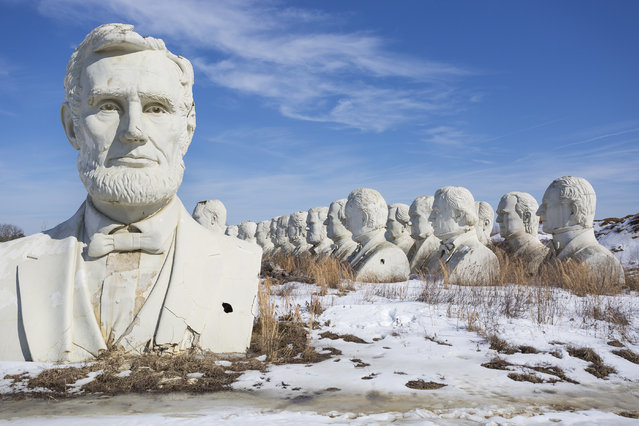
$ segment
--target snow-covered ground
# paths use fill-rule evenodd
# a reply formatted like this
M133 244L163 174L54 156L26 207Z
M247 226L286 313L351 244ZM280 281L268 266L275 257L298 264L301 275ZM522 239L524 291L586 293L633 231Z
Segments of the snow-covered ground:
M92 396L60 401L26 400L3 400L0 406L0 423L55 425L60 424L207 424L224 421L230 424L416 423L423 424L540 424L560 421L566 424L630 424L638 421L618 414L639 411L639 366L613 353L621 348L607 344L616 339L633 352L639 353L639 298L635 295L578 297L557 289L537 290L521 286L485 287L460 287L412 280L404 283L380 284L356 283L353 291L341 296L335 290L321 298L325 311L312 319L321 327L312 330L312 344L319 351L329 347L337 355L316 364L270 365L267 372L247 371L233 385L233 392L193 396L182 394L105 397ZM313 315L307 309L311 294L320 290L313 284L288 283L272 299L282 314L299 305L305 322ZM590 363L569 354L570 347L589 347L601 357L603 364L617 371L600 379L586 371ZM39 372L46 364L4 362L0 364L0 393L10 392L11 380L1 378L24 371ZM406 384L421 381L446 385L438 389L413 389ZM593 314L595 306L623 317L625 321L605 321L611 317ZM490 336L495 334L510 351L491 349ZM498 357L504 362L499 370L482 366ZM346 334L363 339L364 344L343 340ZM541 383L514 380L509 377L532 377ZM551 372L563 371L563 378Z

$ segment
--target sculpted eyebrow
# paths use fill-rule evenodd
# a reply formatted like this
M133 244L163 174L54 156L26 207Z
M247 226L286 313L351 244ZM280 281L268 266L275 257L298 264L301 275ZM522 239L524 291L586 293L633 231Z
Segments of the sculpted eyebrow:
M105 98L111 98L124 99L128 96L126 92L117 90L111 90L93 89L89 92L88 101L89 105L93 106L98 101ZM166 94L159 92L151 93L153 92L139 92L138 94L142 103L157 102L167 106L172 110L176 109L175 102Z

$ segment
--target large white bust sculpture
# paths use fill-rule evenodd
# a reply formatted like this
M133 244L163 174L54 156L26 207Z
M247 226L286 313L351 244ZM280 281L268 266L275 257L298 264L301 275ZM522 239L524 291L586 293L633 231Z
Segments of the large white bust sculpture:
M307 218L308 212L304 211L299 211L291 214L290 213L288 225L288 236L291 243L295 247L292 254L296 256L309 252L312 247L312 245L307 242L307 232L306 228L307 224Z
M184 169L183 159L195 130L195 114L192 96L193 72L190 62L169 52L160 39L140 37L130 25L110 24L95 28L71 55L65 79L66 100L60 113L69 143L79 151L77 166L89 196L72 218L50 230L0 245L0 360L78 361L91 359L104 349L117 348L128 352L175 351L198 348L219 353L241 353L249 346L253 321L252 309L256 298L261 251L258 246L207 231L192 218L176 195Z
M382 282L386 281L407 279L409 274L409 264L406 256L402 249L387 241L385 237L385 226L388 214L386 202L378 191L366 188L360 188L350 192L345 208L348 228L352 232L354 240L360 244L359 250L350 260L356 280L363 281L369 280Z
M288 255L292 254L296 247L290 242L288 235L289 215L285 215L277 217L277 225L275 241L274 242L276 247L273 252L273 254L283 254Z
M475 227L478 220L475 202L471 193L466 188L447 186L437 190L434 197L433 208L429 219L432 223L435 236L441 240L439 256L434 256L429 263L429 271L447 276L450 283L476 284L487 284L492 282L499 272L499 264L496 255L479 241Z
M484 201L477 201L475 204L477 209L478 221L476 225L476 231L480 242L488 247L492 247L493 245L491 238L491 233L493 228L495 215L491 205Z
M225 235L228 236L235 238L237 238L239 234L239 229L237 225L231 225L227 226L225 231Z
M548 254L548 249L539 240L538 235L539 217L537 216L538 204L534 197L530 194L521 192L509 192L500 199L497 211L497 222L499 226L500 234L506 241L506 252L511 255L514 259L523 263L530 274L535 274L541 263Z
M556 259L564 261L571 260L587 264L596 272L601 279L609 280L614 283L625 283L623 271L620 263L611 252L597 242L594 233L593 226L596 204L596 197L594 189L586 179L578 177L566 176L554 180L546 190L537 213L542 219L543 231L552 234L553 240L554 255Z
M250 221L244 221L238 225L238 238L245 241L257 244L256 239L257 223Z
M333 242L333 249L332 256L341 261L346 262L355 251L359 245L352 239L352 233L347 229L346 224L345 206L348 199L340 199L331 203L327 216L326 222L327 228L327 235Z
M410 271L414 274L428 273L428 266L430 259L434 256L438 256L438 252L440 245L440 240L434 235L432 225L429 219L432 209L434 198L433 196L420 196L415 199L409 208L409 212L411 227L411 236L414 240L414 244L409 251L408 256L410 264Z
M333 249L333 242L327 236L327 228L325 224L328 214L328 207L320 206L322 207L314 207L308 210L307 219L307 242L312 245L311 253L315 255L323 255L330 254Z
M410 235L410 225L409 206L402 203L388 204L388 216L386 226L386 237L388 241L396 245L400 248L407 254L412 246L414 242Z
M192 216L198 223L210 230L218 234L224 234L226 227L226 222L227 212L223 203L219 200L208 200L204 201L201 201L197 203L193 211Z
M263 256L269 256L274 248L274 245L271 239L271 224L276 222L269 220L258 222L257 226L255 236L256 243L262 247L263 252Z

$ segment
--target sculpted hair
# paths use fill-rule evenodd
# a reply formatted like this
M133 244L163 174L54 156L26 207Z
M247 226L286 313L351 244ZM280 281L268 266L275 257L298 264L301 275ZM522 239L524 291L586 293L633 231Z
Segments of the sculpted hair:
M277 219L277 221L278 227L283 228L284 228L288 227L289 221L289 216L287 215L283 215L285 216L279 216Z
M305 231L306 225L306 221L307 215L308 213L304 211L299 211L291 214L289 218L289 225L294 225L292 226L303 228Z
M271 220L263 220L265 221L260 221L257 225L257 230L262 230L262 232L269 232L271 223Z
M477 211L476 211L474 198L469 190L463 187L446 186L437 190L435 194L435 198L439 197L456 211L460 212L462 215L462 224L470 227L474 227L478 221Z
M569 201L573 203L577 211L576 216L577 223L586 227L592 227L594 219L596 206L596 195L594 190L590 183L585 179L580 177L564 176L554 180L548 188L559 188L559 195L560 199Z
M320 206L318 207L314 207L308 210L308 216L309 218L311 214L317 214L319 219L320 223L322 223L327 219L329 208L324 206Z
M161 51L180 68L180 82L183 87L184 96L183 105L178 105L189 117L188 126L191 133L195 128L195 114L192 90L194 79L194 72L191 64L187 59L172 53L168 50L162 40L151 37L144 37L133 31L134 27L128 24L113 23L102 25L91 31L79 45L69 59L64 80L65 98L71 108L73 120L76 125L80 115L81 75L82 71L87 65L87 58L92 54L129 53L148 50Z
M247 236L254 237L256 233L257 228L257 224L255 222L249 221L243 221L238 227L238 232L240 232Z
M428 217L432 208L434 200L434 196L423 195L425 196L420 196L415 199L412 203L409 209L409 213L418 213L419 215Z
M494 222L494 218L495 214L494 211L489 203L484 201L475 202L477 206L478 220L482 221L487 218L492 223Z
M505 202L509 196L516 198L515 210L524 223L525 232L536 237L538 234L539 218L536 214L539 207L538 203L532 195L528 193L514 191L506 194L501 198L500 203Z
M387 204L381 194L376 190L368 188L358 188L350 193L348 199L347 203L352 203L358 206L368 217L367 227L372 230L384 228L387 220L388 212Z
M388 205L388 210L395 209L395 219L403 225L407 227L410 221L409 210L409 206L403 203L396 203Z
M333 202L331 204L329 208L332 209L334 205L336 209L337 207L337 216L344 226L345 224L346 226L346 219L345 208L347 201L347 199L343 198L345 199L340 199Z
M205 200L197 203L194 209L193 214L194 215L203 211L209 212L210 216L214 221L222 226L226 224L227 211L223 203L219 200Z

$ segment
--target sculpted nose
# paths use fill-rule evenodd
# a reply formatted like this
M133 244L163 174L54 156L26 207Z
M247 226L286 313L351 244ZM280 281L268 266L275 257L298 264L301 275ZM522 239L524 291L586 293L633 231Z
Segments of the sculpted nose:
M141 106L137 103L133 103L129 108L127 113L123 116L123 130L121 133L120 140L124 143L143 144L147 142L147 137L142 127L142 113Z

